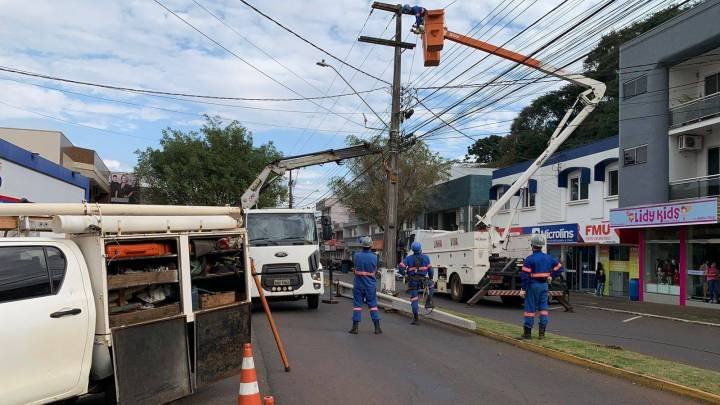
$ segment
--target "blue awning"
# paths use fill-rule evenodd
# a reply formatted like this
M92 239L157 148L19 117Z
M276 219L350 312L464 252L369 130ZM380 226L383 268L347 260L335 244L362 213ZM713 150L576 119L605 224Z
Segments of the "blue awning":
M616 157L608 158L601 161L594 166L594 180L596 181L605 182L606 169L605 171L606 166L613 163L618 162L619 159Z
M489 190L489 200L497 200L497 195L498 189L502 188L506 189L510 187L510 185L504 184L496 184L492 186L491 186Z
M534 194L532 193L537 193L537 180L531 179L530 179L527 184L527 187L529 191L529 193ZM515 195L518 196L520 195L522 188L518 190Z
M590 184L590 168L584 167L569 167L559 172L558 177L558 188L567 188L568 184L568 178L569 174L578 171L580 172L580 180L581 184Z

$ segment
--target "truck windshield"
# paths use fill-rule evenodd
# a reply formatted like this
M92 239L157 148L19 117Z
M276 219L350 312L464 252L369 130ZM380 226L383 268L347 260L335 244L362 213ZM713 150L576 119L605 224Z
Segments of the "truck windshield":
M317 243L317 233L314 215L310 213L248 213L247 218L247 228L251 246L283 245L304 244L313 244Z

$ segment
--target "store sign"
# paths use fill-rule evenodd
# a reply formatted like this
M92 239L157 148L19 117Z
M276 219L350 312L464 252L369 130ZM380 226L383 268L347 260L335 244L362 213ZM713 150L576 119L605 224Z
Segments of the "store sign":
M718 211L718 204L716 198L712 198L679 203L659 204L655 205L629 208L616 209L610 210L610 222L613 227L620 228L647 227L669 225L700 224L706 224L717 223Z
M596 222L594 223L580 224L579 228L582 241L586 243L609 244L619 244L620 242L618 231L611 226L609 222Z
M523 234L528 234L539 233L544 235L548 244L569 243L573 243L578 242L578 224L575 223L571 224L547 225L541 225L529 227L522 227Z

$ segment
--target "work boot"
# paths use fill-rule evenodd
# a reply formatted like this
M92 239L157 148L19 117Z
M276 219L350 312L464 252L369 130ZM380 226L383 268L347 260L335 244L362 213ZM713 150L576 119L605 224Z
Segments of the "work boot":
M544 326L540 326L539 329L539 339L544 339L545 335L546 327Z
M382 334L382 331L380 327L380 320L373 320L374 326L375 327L374 332L376 334Z
M531 328L525 327L523 327L523 334L518 338L521 339L527 339L527 340L531 339Z
M353 334L358 334L358 330L359 322L353 321L353 324L351 330L350 329L348 333Z
M412 320L411 325L417 325L419 324L418 315L419 314L413 314L413 322Z

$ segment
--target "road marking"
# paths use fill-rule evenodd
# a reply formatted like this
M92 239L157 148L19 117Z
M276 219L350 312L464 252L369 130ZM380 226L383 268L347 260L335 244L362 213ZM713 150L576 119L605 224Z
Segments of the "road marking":
M642 316L634 316L636 317L632 317L624 320L621 322L625 323L638 319L644 317Z

